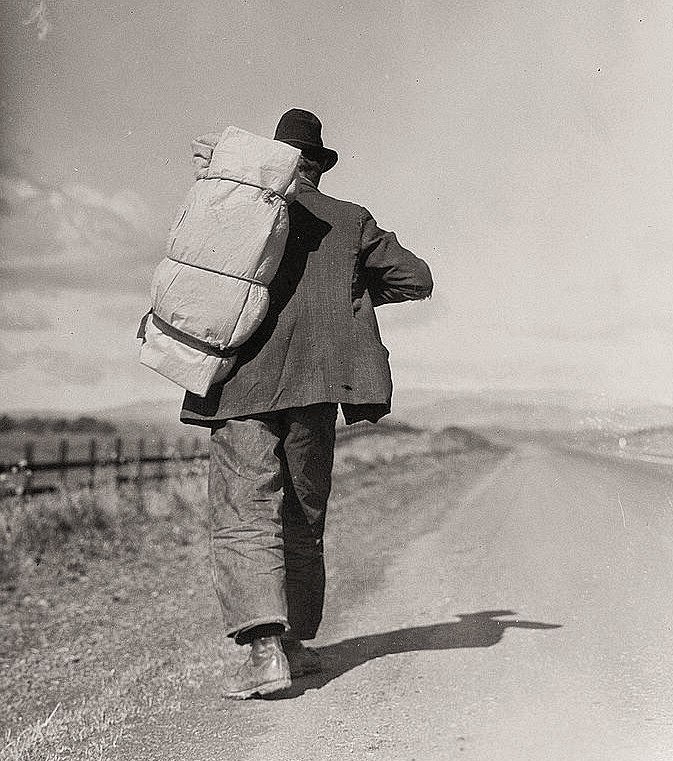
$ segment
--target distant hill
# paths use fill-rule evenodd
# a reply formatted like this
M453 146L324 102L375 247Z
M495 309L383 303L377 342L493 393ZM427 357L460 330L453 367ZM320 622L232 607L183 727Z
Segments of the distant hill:
M103 409L96 413L97 417L107 420L116 426L121 436L129 439L133 438L144 437L150 440L159 438L163 438L169 441L179 438L191 439L195 437L206 439L209 434L209 429L200 426L186 425L180 422L179 417L181 404L179 400L154 400L154 399L122 406Z
M50 434L92 434L111 435L116 433L116 426L109 420L105 420L89 415L82 415L77 417L67 416L49 416L33 415L26 417L21 417L4 413L0 418L0 434L15 434L23 433L35 435Z
M440 388L401 388L394 391L392 413L386 420L392 424L396 421L420 428L442 429L452 425L467 428L490 428L527 431L628 431L673 426L673 407L632 402L612 403L603 396L574 392L512 391L451 392ZM177 438L207 438L209 429L179 423L180 397L174 399L150 400L96 411L91 416L115 426L123 438L163 438L170 440ZM23 411L22 415L29 416L31 411Z
M417 391L405 389L395 393L392 418L421 427L440 428L449 425L479 428L497 428L527 431L579 431L583 430L624 431L673 425L673 406L626 402L614 403L602 396L575 392L513 391L487 391L476 393L453 394L440 389L433 390L425 389Z

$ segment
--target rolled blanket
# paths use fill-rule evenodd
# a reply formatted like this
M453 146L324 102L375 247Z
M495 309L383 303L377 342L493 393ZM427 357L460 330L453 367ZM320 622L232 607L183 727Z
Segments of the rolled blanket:
M235 362L235 349L248 339L260 325L268 309L268 285L274 277L284 252L289 226L287 207L295 192L295 174L300 151L284 143L257 136L230 125L213 146L209 145L214 136L201 137L193 146L198 179L191 188L171 227L165 257L155 270L151 290L152 313L147 322L140 357L141 362L188 390L203 397L212 383L225 378Z

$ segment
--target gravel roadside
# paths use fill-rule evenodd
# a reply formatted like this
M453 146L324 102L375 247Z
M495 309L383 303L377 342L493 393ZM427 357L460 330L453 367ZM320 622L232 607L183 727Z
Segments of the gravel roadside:
M217 717L210 742L225 742L234 749L264 727L264 715L244 705L219 700L218 681L232 666L232 649L221 638L218 611L210 584L203 519L205 512L205 484L204 480L192 493L192 509L184 511L182 527L174 511L146 523L146 534L132 551L110 548L83 563L63 552L44 557L39 567L0 591L0 689L4 697L0 710L4 746L0 752L1 761L49 761L53 759L178 758L179 742L167 749L166 740L179 724L188 737L189 713L207 704ZM338 452L327 536L329 579L325 626L337 631L339 614L381 581L386 564L402 544L432 529L436 517L408 511L415 489L457 492L500 459L500 451L478 446L468 447L453 436L400 431L349 442Z

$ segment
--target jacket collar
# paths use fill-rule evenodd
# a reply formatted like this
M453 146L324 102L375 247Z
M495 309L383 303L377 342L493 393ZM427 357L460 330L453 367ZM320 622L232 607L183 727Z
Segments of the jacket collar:
M311 192L319 192L317 186L308 179L300 175L298 179L298 193Z

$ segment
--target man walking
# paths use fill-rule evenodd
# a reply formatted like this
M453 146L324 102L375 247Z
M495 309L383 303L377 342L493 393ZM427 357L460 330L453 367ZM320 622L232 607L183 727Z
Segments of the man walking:
M400 245L393 233L382 231L365 208L324 195L317 189L322 175L337 163L337 153L323 146L320 120L308 111L293 109L281 116L274 138L302 150L298 199L289 206L290 228L284 257L270 288L270 308L260 328L239 351L235 367L226 380L213 386L205 398L186 393L180 420L211 427L209 489L213 578L223 614L226 634L242 645L251 644L249 658L229 683L227 696L240 699L288 688L293 677L321 669L317 653L301 643L315 637L322 615L325 579L322 543L331 480L338 404L348 424L364 419L374 422L390 411L392 388L387 349L382 345L373 307L387 303L427 298L433 289L428 266Z

